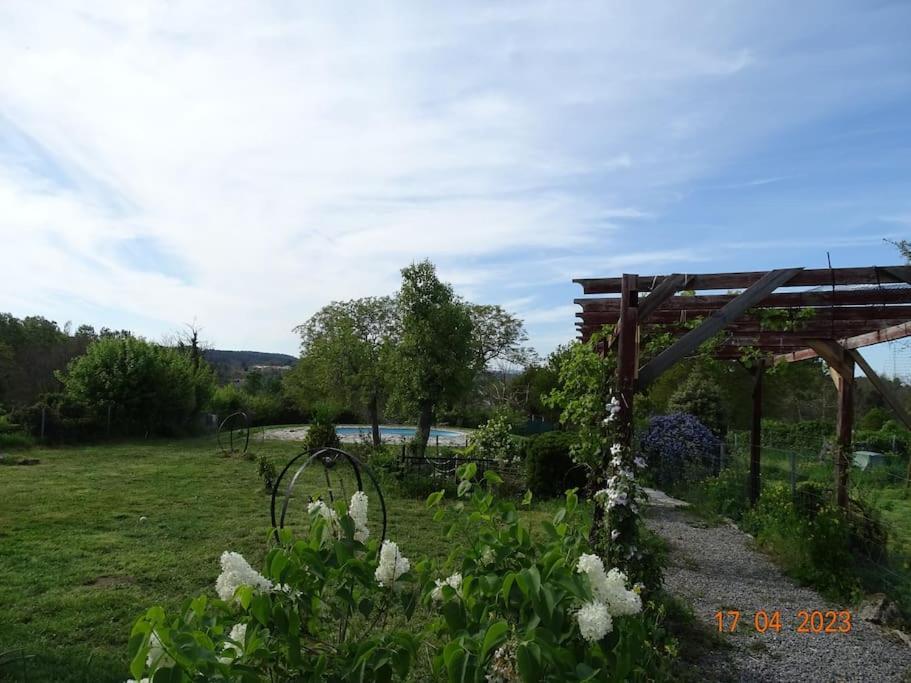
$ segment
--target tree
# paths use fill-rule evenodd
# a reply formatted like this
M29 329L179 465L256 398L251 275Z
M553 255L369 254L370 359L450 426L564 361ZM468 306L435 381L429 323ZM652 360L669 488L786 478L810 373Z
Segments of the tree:
M302 325L294 329L301 335L301 360L286 380L290 394L301 394L302 387L308 387L327 398L349 405L354 404L364 407L370 420L374 445L380 445L379 418L381 406L389 394L392 359L398 333L396 301L390 297L371 297L342 302L334 302L324 307Z
M426 259L402 270L403 281L398 298L401 327L401 338L397 355L397 389L400 399L416 407L418 415L417 442L421 455L425 451L431 425L434 421L436 412L442 402L458 400L469 388L479 363L479 347L473 335L473 323L468 307L457 299L451 286L438 280L434 265Z
M893 245L898 251L906 263L911 263L911 242L904 240L895 240L885 239L884 241Z
M91 343L84 355L72 360L65 373L57 373L69 397L86 405L98 415L111 408L118 420L128 430L139 430L148 433L177 430L186 427L189 420L204 407L200 400L209 401L214 390L214 376L207 363L194 368L191 359L176 349L157 345L140 338L113 334Z
M684 413L694 416L717 436L723 436L726 432L727 423L722 395L718 385L708 377L697 370L690 375L685 382L672 396L667 407L670 413Z
M486 370L491 363L496 360L523 367L533 360L535 354L523 345L527 340L527 334L521 321L498 305L465 304L472 324L472 343L474 355L475 371L480 372Z

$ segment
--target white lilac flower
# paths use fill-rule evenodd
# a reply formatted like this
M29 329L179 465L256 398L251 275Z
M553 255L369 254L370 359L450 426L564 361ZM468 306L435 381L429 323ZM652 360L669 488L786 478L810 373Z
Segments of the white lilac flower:
M368 510L368 496L362 491L357 491L352 496L349 506L349 514L355 526L354 539L359 542L365 543L369 536L369 530L367 526Z
M619 530L615 529L611 531L611 539L612 541L616 541L620 536L621 535Z
M128 680L124 683L150 683L150 679L148 678L143 678L138 680L132 679L126 679Z
M577 619L581 634L586 641L592 642L596 642L600 640L608 633L612 630L612 619L605 604L598 601L591 601L583 605L577 613Z
M462 581L462 575L458 572L443 580L437 579L435 582L436 586L431 593L431 599L435 602L441 602L443 599L443 594L442 590L443 586L450 586L458 595Z
M222 570L216 581L216 591L221 599L227 601L232 599L236 590L241 586L250 586L256 590L265 591L271 590L272 583L252 568L246 560L237 552L224 552L220 559Z
M375 572L375 578L380 586L386 588L392 587L397 579L410 570L410 561L401 554L398 549L397 544L388 540L384 540L380 552L379 564Z
M308 513L317 513L325 519L331 525L337 521L337 513L329 507L321 500L317 500L308 504Z
M609 489L600 489L593 496L596 502L602 505L607 498L609 494Z
M587 575L594 596L599 600L603 600L607 592L607 577L602 560L598 556L591 554L582 554L577 563L576 571Z
M616 454L610 461L610 465L615 468L619 468L622 466L623 462L620 456Z
M611 447L610 451L612 456L617 456L623 451L622 445L618 443L614 443Z
M230 642L226 642L224 649L225 653L233 653L232 658L237 657L242 655L246 636L247 625L240 623L233 626L229 634Z
M646 468L647 466L645 459L638 455L634 460L634 464L637 468L642 469Z
M153 631L150 636L149 647L146 662L147 666L153 671L161 667L166 667L174 664L174 660L168 655L156 633Z
M640 612L642 608L641 598L636 591L627 589L627 576L617 568L613 568L607 574L602 588L603 593L600 597L606 604L611 616L623 616L636 614Z

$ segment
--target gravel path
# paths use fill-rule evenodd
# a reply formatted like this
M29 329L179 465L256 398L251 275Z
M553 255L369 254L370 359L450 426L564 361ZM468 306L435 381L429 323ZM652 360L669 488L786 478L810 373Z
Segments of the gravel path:
M750 537L731 525L707 526L688 515L681 507L686 504L650 490L650 504L646 519L648 526L666 540L670 546L669 565L665 577L666 588L691 604L697 618L713 629L717 629L716 611L739 610L741 614L736 632L723 635L733 647L726 653L715 653L703 663L707 677L745 682L826 681L850 681L879 682L911 680L911 648L893 632L862 620L852 612L852 630L848 633L798 633L797 628L803 619L797 617L800 610L839 610L845 607L828 603L814 591L800 586L786 576L763 554L753 549ZM769 614L780 610L781 631L760 633L754 629L754 616L760 609Z

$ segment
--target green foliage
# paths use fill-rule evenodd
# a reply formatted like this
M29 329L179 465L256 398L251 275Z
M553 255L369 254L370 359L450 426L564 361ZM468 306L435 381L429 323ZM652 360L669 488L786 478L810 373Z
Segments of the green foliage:
M732 466L721 471L717 477L709 477L691 489L690 499L700 512L710 517L720 515L738 522L749 509L748 486L748 471L742 466Z
M304 449L324 448L328 447L335 448L339 448L341 443L336 431L336 424L322 415L317 415L315 419L309 426L304 441Z
M483 425L471 436L469 451L470 456L494 459L508 463L519 457L521 449L521 444L519 438L512 434L513 425L508 414L499 411Z
M518 681L632 681L667 680L669 672L667 655L675 646L652 617L640 613L640 601L619 575L619 585L601 588L578 561L587 549L578 497L571 491L552 519L542 525L543 538L534 540L514 503L496 499L489 489L501 483L491 471L476 485L476 467L470 463L459 470L458 501L444 505L442 490L430 495L427 501L452 552L441 567L426 558L409 563L396 545L358 536L356 522L340 501L332 512L311 510L309 535L294 539L287 530L266 557L262 577L243 569L243 580L235 580L230 573L219 579L219 600L201 596L187 602L176 615L154 606L135 622L130 639L131 675L156 680L315 680L328 681L421 679L483 681L499 675ZM613 613L612 627L583 639L578 612L583 605L599 605ZM221 561L231 569L243 560L229 556ZM601 562L590 556L585 567ZM421 661L429 668L418 672Z
M785 485L773 484L765 487L755 508L743 517L744 528L755 536L760 543L770 549L789 573L799 580L813 586L831 598L848 599L854 597L859 587L851 551L852 539L851 527L845 514L831 503L823 502L810 508L804 502L799 510L792 500L790 491ZM805 496L811 495L809 491L804 491ZM811 515L802 514L811 510Z
M97 340L90 345L84 355L75 359L59 377L69 398L84 404L97 415L102 415L110 405L113 412L113 423L127 433L172 433L189 427L191 418L199 412L214 392L215 385L212 370L203 362L196 369L191 359L174 348L163 347L141 339L127 336L116 336Z
M396 395L399 404L416 407L418 415L418 435L422 452L429 436L429 430L439 406L443 403L456 401L466 394L474 375L477 350L472 334L473 324L468 309L456 298L451 286L438 280L434 265L427 260L402 269L402 284L398 299L401 324L401 338L397 351L396 373L397 377Z
M871 431L857 430L854 435L855 448L885 453L895 453L899 455L908 455L911 443L911 434L906 430L902 430L891 433L883 430L877 431Z
M873 407L858 420L857 425L857 430L871 431L875 432L881 430L885 424L890 418L888 413L882 407Z
M867 561L883 562L887 555L888 536L874 509L853 500L847 512L835 506L832 490L817 483L803 482L798 487L796 499L792 501L790 492L785 485L766 485L756 507L743 518L746 528L756 534L760 542L768 545L795 577L832 596L844 599L853 597L860 588L858 569L860 564Z
M258 474L263 481L264 488L268 491L272 491L277 477L277 472L275 467L271 460L262 453L257 458L257 470Z
M701 372L697 371L690 374L684 383L671 397L668 406L668 413L686 413L694 416L717 436L722 437L727 430L727 421L722 394L717 384L712 379Z
M0 414L0 449L16 449L27 448L33 445L33 439L26 433L21 425L11 421L8 415Z
M602 358L595 350L593 344L576 342L563 351L557 365L559 384L545 399L545 404L560 410L560 420L576 437L571 451L575 462L587 464L593 468L601 466L602 440L601 431L608 377L612 375L611 359Z
M367 413L371 424L379 424L379 410L389 395L394 377L394 356L399 334L397 302L392 297L369 297L343 302L334 302L324 307L296 330L301 336L302 359L285 377L286 391L297 401L299 408L308 409L315 399L332 401Z
M825 441L831 442L834 436L834 427L831 423L822 421L784 422L776 420L762 420L762 446L779 450L792 451L798 454L809 455L818 455ZM749 443L749 432L739 432L737 438L738 443L746 448Z
M581 488L585 486L588 476L588 468L575 463L571 456L571 451L578 438L572 433L554 431L528 438L526 461L527 486L536 496L545 498L563 495L565 491L571 488Z

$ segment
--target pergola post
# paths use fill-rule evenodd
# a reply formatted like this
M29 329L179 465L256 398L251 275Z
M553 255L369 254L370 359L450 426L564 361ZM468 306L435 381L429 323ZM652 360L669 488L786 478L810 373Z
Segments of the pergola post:
M848 504L848 495L847 488L851 462L851 454L853 441L855 357L839 343L831 340L811 340L810 347L829 365L829 371L838 393L838 407L836 427L835 460L835 495L837 505L845 509Z
M760 471L762 440L761 436L762 420L763 380L765 364L762 360L758 360L753 368L752 413L750 449L749 486L749 497L751 505L755 505L760 495Z
M629 447L632 441L633 405L638 364L638 274L623 274L621 284L621 302L618 335L617 374L620 408L619 419L620 435L623 447Z
M854 403L854 359L848 356L843 360L847 366L844 373L840 370L834 371L837 377L835 381L838 390L837 441L835 456L835 476L836 504L845 509L848 504L848 494L847 487L851 462L851 456L853 437Z

